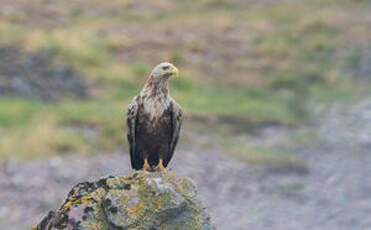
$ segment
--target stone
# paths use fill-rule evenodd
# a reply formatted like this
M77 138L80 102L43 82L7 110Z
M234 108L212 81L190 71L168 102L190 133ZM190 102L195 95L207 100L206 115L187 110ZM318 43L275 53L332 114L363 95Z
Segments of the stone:
M176 230L193 230L197 229L204 230L213 229L210 222L210 218L205 209L197 198L197 188L190 179L177 176L174 172L151 172L137 171L127 176L111 176L100 179L94 182L86 182L80 183L73 187L59 209L52 211L37 225L32 228L33 230L56 229L74 229L109 230L127 229L130 230Z

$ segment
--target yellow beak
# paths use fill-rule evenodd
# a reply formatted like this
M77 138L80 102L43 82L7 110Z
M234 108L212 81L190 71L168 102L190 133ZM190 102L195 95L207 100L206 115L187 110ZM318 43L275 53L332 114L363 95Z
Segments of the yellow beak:
M179 71L174 65L172 72L174 75L175 76L179 76Z

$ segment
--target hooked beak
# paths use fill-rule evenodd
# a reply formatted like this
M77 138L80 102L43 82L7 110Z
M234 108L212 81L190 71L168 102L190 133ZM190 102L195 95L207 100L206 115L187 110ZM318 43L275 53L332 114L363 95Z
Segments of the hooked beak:
M174 66L172 70L173 75L177 77L179 76L179 70Z

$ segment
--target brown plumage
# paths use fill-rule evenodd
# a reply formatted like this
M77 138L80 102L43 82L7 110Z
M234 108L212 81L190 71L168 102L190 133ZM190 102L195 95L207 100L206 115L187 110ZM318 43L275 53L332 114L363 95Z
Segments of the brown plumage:
M163 170L169 163L173 155L179 136L182 120L182 109L169 94L168 85L168 79L172 76L178 75L178 71L176 67L169 63L161 63L154 68L144 87L138 96L134 97L128 108L127 115L127 127L128 129L127 136L130 148L131 167L137 170L141 169L148 170Z

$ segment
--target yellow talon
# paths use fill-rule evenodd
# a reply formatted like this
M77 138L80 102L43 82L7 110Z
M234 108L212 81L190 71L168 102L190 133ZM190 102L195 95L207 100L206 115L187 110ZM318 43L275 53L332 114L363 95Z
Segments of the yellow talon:
M154 170L157 171L163 172L168 170L164 167L163 163L163 159L161 158L160 157L158 165L156 166Z
M143 171L150 171L151 169L150 165L148 164L148 160L146 157L144 160Z

